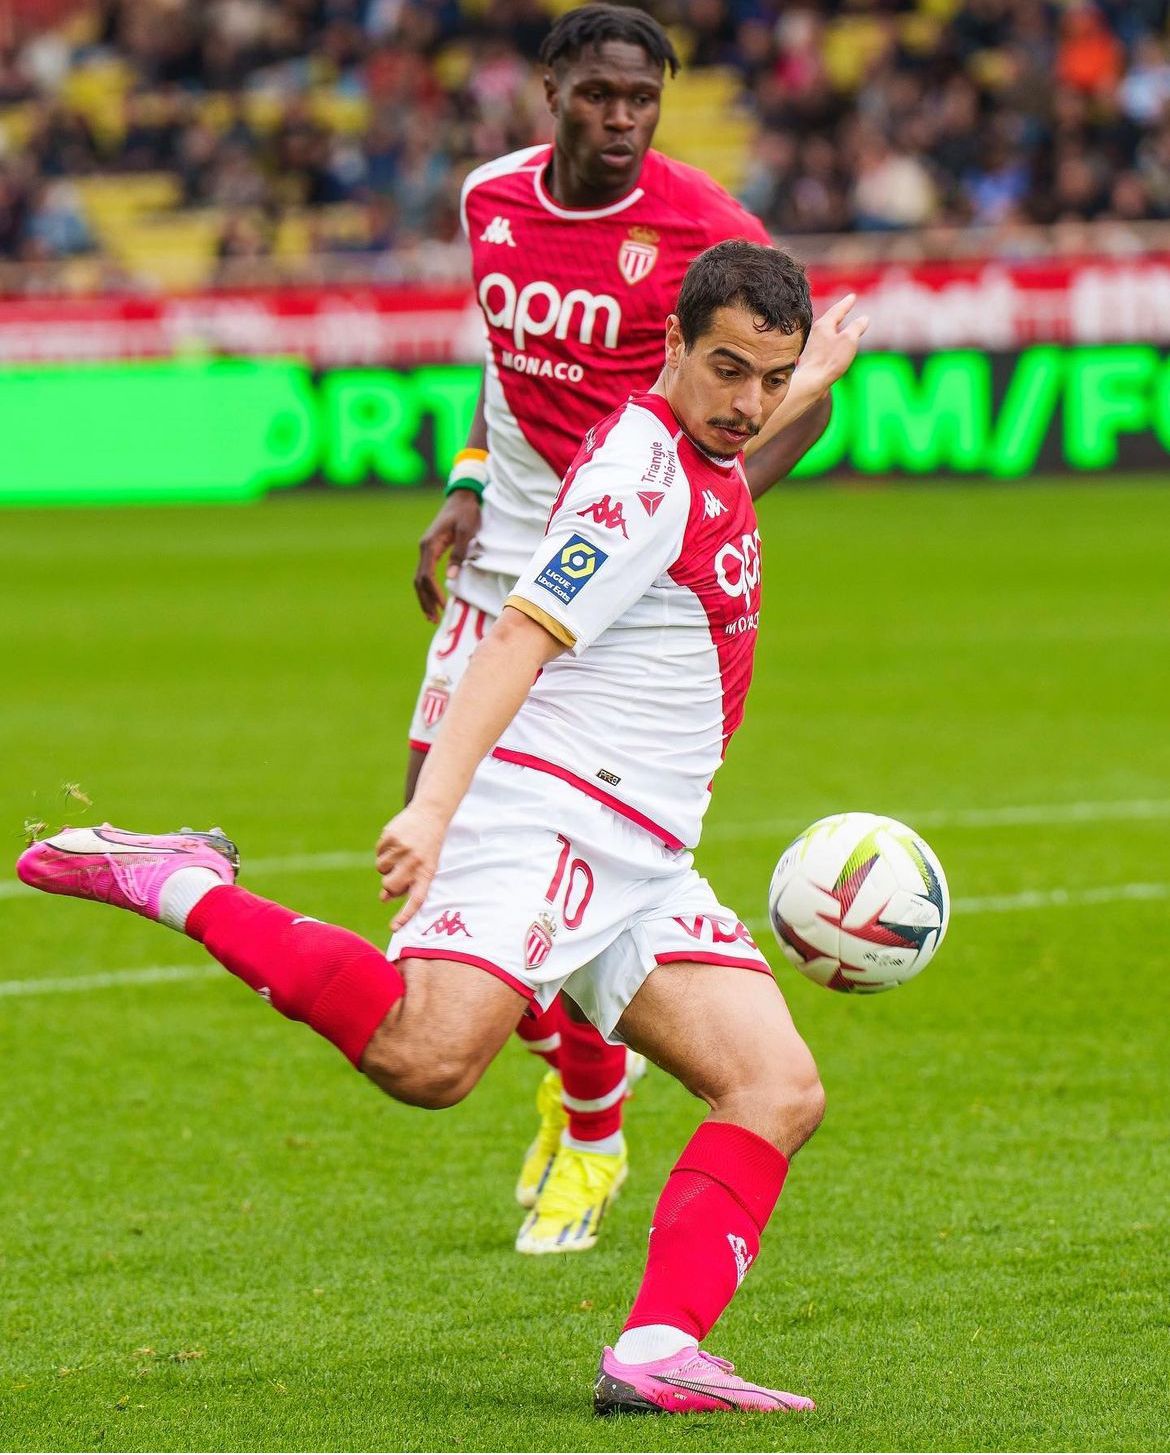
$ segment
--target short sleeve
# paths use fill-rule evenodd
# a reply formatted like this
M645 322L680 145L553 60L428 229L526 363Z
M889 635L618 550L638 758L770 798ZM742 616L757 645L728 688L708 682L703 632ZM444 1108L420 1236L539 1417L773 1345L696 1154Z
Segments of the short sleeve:
M679 557L689 511L690 487L677 458L674 442L654 415L630 405L591 455L580 464L550 520L547 533L505 603L534 618L578 655L637 602Z

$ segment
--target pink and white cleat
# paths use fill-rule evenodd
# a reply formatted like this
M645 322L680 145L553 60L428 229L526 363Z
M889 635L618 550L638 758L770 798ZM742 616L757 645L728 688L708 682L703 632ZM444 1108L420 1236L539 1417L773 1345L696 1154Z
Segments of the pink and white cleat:
M724 1411L792 1412L816 1409L811 1399L751 1384L735 1376L733 1363L696 1348L688 1348L661 1360L639 1364L622 1364L607 1347L603 1354L594 1390L594 1414L602 1416L624 1413L682 1413Z
M96 828L69 828L35 843L21 855L16 865L19 878L26 884L46 892L108 903L157 921L160 916L160 894L167 880L180 869L199 868L209 870L225 884L233 884L240 864L237 848L218 827L205 832L184 829L177 833L156 835L133 834L104 824Z

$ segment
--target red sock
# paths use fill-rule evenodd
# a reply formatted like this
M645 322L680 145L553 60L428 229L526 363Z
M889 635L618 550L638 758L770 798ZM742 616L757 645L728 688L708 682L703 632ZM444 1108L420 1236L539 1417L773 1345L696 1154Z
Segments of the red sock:
M568 1135L575 1140L598 1141L621 1131L623 1116L623 1104L627 1094L625 1047L609 1045L591 1024L573 1021L566 1014L561 1030L560 1068L564 1087L564 1105L568 1115Z
M561 1000L558 995L547 1011L530 1015L526 1012L521 1018L516 1028L517 1033L529 1051L541 1057L554 1069L558 1069L562 1035L563 1022L567 1019L564 1014Z
M772 1144L741 1126L706 1121L699 1127L672 1170L654 1212L646 1271L625 1329L660 1323L688 1332L701 1342L726 1308L759 1250L760 1235L777 1202L789 1166L786 1158Z
M186 923L186 934L202 943L217 960L265 998L285 1017L305 1022L338 1047L356 1067L373 1034L406 988L395 966L373 944L347 930L303 916L237 886L226 885L210 890L192 909Z

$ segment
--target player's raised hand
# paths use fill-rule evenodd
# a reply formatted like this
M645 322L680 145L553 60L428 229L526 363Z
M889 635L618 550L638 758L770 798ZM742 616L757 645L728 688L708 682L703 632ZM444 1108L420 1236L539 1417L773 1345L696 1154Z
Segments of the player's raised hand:
M423 613L431 621L437 624L446 600L438 583L438 565L444 555L450 553L448 571L453 571L461 565L480 526L481 508L476 495L471 490L457 489L448 497L420 541L418 562L413 583Z
M849 293L828 308L813 325L799 363L799 372L815 377L822 392L844 375L855 358L861 338L869 325L869 317L863 314L847 323L846 318L857 301L857 294Z
M376 848L376 866L382 878L380 897L384 902L406 896L406 901L392 920L392 928L397 931L411 919L424 900L436 870L445 828L431 815L411 804L389 821L382 830Z

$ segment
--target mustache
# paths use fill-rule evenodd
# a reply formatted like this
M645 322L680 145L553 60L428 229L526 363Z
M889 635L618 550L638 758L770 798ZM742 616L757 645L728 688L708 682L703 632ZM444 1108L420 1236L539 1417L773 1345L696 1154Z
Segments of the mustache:
M733 431L746 431L752 438L760 433L760 425L744 419L733 419L718 417L713 417L706 422L712 427L729 429Z

